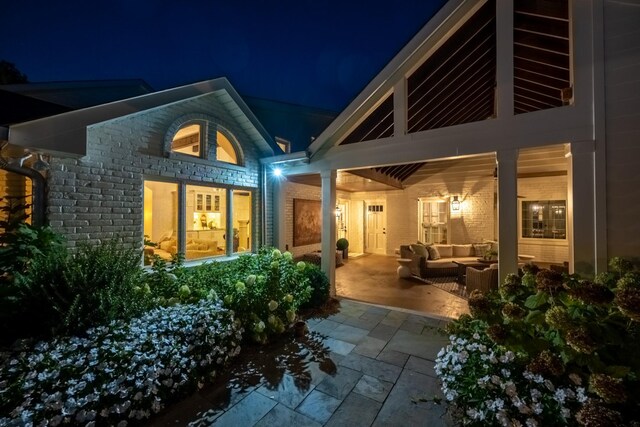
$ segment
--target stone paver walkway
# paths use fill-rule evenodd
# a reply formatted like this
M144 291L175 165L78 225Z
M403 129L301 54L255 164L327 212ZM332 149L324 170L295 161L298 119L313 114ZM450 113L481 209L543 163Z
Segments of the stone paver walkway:
M437 331L447 321L342 299L339 312L326 318L308 319L309 333L305 338L287 337L281 342L260 348L246 348L228 371L216 383L171 407L151 425L244 426L443 426L453 425L443 406L428 402L414 402L413 398L441 396L434 370L434 358L447 339Z

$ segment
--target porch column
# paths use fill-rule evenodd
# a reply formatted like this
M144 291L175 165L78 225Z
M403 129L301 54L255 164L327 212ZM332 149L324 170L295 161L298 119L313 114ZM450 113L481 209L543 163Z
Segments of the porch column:
M517 167L518 149L502 150L497 152L498 186L498 230L499 254L498 258L499 280L501 284L509 273L516 273L518 268L517 261L518 250L517 221Z
M321 171L322 211L322 222L321 245L322 256L321 257L321 269L328 277L330 284L330 296L336 296L335 271L336 235L336 222L335 217L336 195L336 179L337 173L335 169Z
M273 204L272 208L273 212L273 224L274 228L273 233L273 246L283 251L285 250L286 241L285 232L286 228L285 223L285 179L282 177L278 177L273 185Z
M568 170L567 225L567 234L569 250L570 273L576 273L586 278L594 277L596 270L596 260L595 181L595 145L593 141L580 141L569 144L569 150L567 154L569 159Z

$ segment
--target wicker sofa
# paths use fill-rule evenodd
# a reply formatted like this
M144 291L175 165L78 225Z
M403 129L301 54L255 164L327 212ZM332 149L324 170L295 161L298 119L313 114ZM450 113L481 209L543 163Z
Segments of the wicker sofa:
M431 246L435 247L440 255L439 259L431 259L423 253L420 247L425 245L416 244L414 245L400 245L400 257L413 260L409 265L412 275L422 278L434 277L457 276L458 266L453 261L470 262L477 261L478 257L478 250L488 250L488 244L481 248L473 247L478 245L466 244L436 244Z

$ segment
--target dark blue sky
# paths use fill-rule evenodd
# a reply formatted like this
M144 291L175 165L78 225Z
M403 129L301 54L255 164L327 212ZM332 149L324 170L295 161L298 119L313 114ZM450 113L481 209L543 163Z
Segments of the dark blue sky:
M360 91L446 1L442 0L351 1L347 0L284 0L280 1L214 0L35 0L5 1L2 7L2 24L0 28L0 58L13 62L32 82L120 78L142 78L158 90L225 75L240 93L339 111L347 105Z

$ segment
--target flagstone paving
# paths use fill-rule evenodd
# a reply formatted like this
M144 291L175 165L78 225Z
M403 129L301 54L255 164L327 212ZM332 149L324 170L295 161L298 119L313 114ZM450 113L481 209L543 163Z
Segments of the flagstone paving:
M308 320L309 333L303 338L286 337L279 342L262 347L248 347L218 380L181 402L172 406L151 423L155 426L297 426L454 426L443 405L416 399L441 397L434 369L435 355L448 340L439 330L448 320L379 307L343 299L339 312L326 318L313 318Z

